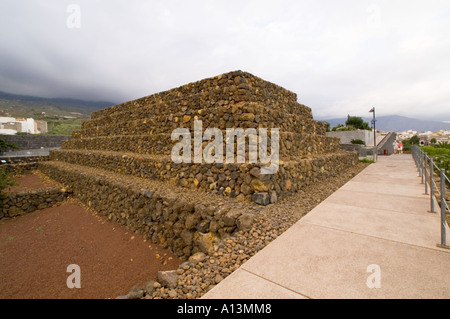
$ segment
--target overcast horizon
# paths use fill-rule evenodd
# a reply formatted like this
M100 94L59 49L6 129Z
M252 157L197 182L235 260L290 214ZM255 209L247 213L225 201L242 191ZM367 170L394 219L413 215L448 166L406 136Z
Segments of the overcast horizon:
M295 92L299 102L312 108L314 118L338 118L350 115L367 117L372 115L368 111L375 106L378 116L395 114L415 118L450 121L450 36L450 1L444 1L283 1L139 1L85 1L3 0L0 5L0 90L8 93L49 97L58 97L118 103L142 97L231 71L242 70Z

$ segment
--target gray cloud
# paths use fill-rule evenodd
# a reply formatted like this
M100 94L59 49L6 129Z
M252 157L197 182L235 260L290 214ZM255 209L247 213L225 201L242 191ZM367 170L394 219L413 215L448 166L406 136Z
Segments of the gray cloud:
M244 70L296 92L299 96L299 101L311 107L316 117L335 117L350 114L365 116L370 107L376 106L380 115L395 114L433 118L450 117L449 99L450 45L447 32L450 28L450 4L446 1L268 1L111 1L101 0L95 1L3 0L0 5L0 90L14 93L53 97L66 97L121 102L175 87L183 84L237 69ZM66 10L72 2L80 7L80 29L69 29L66 23L70 15Z

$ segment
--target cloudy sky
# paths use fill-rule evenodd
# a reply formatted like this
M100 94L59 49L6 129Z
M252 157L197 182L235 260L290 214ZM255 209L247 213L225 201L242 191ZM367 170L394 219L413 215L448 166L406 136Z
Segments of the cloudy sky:
M381 0L336 1L326 0L307 1L223 0L198 1L114 0L0 0L0 91L46 97L65 97L93 100L103 100L119 103L234 70L246 71L297 93L299 102L311 106L315 118L322 119L351 115L370 116L368 110L375 105L378 115L395 114L419 118L450 120L450 1L424 0L419 1Z

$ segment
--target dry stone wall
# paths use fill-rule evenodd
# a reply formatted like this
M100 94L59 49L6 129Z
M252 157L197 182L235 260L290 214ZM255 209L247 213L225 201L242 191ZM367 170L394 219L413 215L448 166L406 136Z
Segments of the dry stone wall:
M76 165L68 166L64 163L53 164L48 162L41 164L41 171L52 178L61 182L66 185L71 185L71 192L84 203L93 208L110 219L125 226L129 229L146 236L154 242L172 250L179 257L188 257L192 254L201 251L207 254L211 252L217 239L238 229L249 229L256 212L255 208L233 199L224 202L220 196L207 194L200 196L195 192L174 188L167 184L135 177L128 177L108 171Z
M242 71L235 71L117 105L92 113L91 120L84 123L81 130L72 134L72 139L64 142L61 150L52 151L48 162L40 163L41 170L55 179L73 188L76 195L102 213L136 231L140 232L172 249L182 257L200 250L207 252L208 243L214 242L215 236L247 228L251 222L251 216L240 217L256 203L264 205L276 203L279 197L306 187L312 183L335 175L358 162L357 153L341 152L338 138L326 137L326 124L313 120L311 108L297 102L296 94L281 87ZM208 128L217 128L226 141L226 129L268 129L267 150L271 149L272 139L271 128L279 129L279 167L275 174L260 175L261 164L249 163L249 152L244 163L236 163L227 163L174 163L170 155L173 147L178 141L171 140L171 133L178 128L187 128L191 133L189 144L194 150L194 126L200 122L203 132ZM211 141L202 141L203 149ZM191 199L184 199L187 193ZM235 139L232 144L237 148ZM199 204L204 199L207 203Z
M52 159L75 163L84 163L91 166L99 165L103 168L134 175L166 181L175 180L174 184L183 187L196 187L219 194L237 196L241 193L248 195L257 191L258 187L249 187L244 181L253 165L243 165L237 173L230 177L234 164L212 165L204 163L174 165L169 154L178 140L171 140L171 132L178 128L186 128L193 132L194 128L194 121L201 121L203 130L217 127L225 138L227 128L267 128L279 128L279 156L284 167L284 162L299 162L272 176L270 183L261 189L276 190L296 190L307 185L311 174L311 180L327 176L355 163L357 159L353 154L341 154L339 139L325 136L326 127L322 122L314 121L310 108L297 102L296 94L276 85L242 71L236 71L182 86L177 88L110 107L93 113L91 120L84 123L81 131L74 133L72 140L64 142L62 151L53 152ZM328 164L335 159L336 163L318 166L315 174L305 171L304 167L313 166L321 161L323 156ZM194 138L192 133L191 138L191 149L194 149ZM269 130L268 149L270 149L271 138ZM294 185L291 187L284 187L285 183ZM210 141L203 141L203 148ZM298 173L290 167L299 168ZM128 153L124 157L119 153Z
M123 112L141 110L151 106L151 111L157 114L172 114L180 111L185 112L192 110L207 109L214 106L227 105L242 102L262 102L268 108L302 116L312 118L312 113L310 108L298 103L296 94L272 83L263 80L248 73L240 71L236 71L207 79L181 86L181 87L155 94L98 111L92 113L93 120L106 116L114 117Z
M80 150L107 150L119 152L126 152L151 155L161 155L170 158L171 149L178 143L178 140L172 140L170 134L157 134L155 135L133 135L105 136L81 139L72 141L64 147ZM340 148L339 140L326 137L313 135L306 133L302 134L286 132L279 133L280 158L284 160L296 160L300 158L328 153L338 152ZM190 142L192 151L194 148L194 138L192 137ZM270 151L271 142L271 138L269 134L268 139L268 148ZM203 150L209 142L205 140L202 144ZM225 143L226 132L223 130L222 135ZM237 142L235 138L234 143L234 149L236 149ZM225 154L225 147L223 147L223 154ZM225 162L225 156L223 162Z
M106 116L83 123L83 129L80 136L83 137L104 136L113 134L132 135L171 133L175 128L184 127L192 129L194 120L202 120L204 128L215 127L223 130L227 128L238 127L278 127L280 130L303 134L307 132L313 134L324 135L326 129L322 123L314 121L308 117L276 111L266 107L262 103L250 102L249 103L241 102L239 103L206 109L187 111L179 111L175 113L165 114L155 114L148 106L131 113L132 111L112 113L115 116ZM115 126L110 126L112 120Z
M50 188L7 193L2 201L0 214L0 218L21 216L29 213L38 210L54 206L54 205L63 201L68 197L68 193L65 190L58 187L52 187Z
M34 157L31 159L27 158L28 161L23 161L7 163L2 165L0 165L0 169L4 169L5 172L9 174L18 175L24 175L31 174L33 171L38 169L38 163L42 161L45 161L49 159L48 155L47 157Z
M283 162L275 175L260 175L260 166L253 164L206 164L184 163L176 164L168 157L162 158L129 153L105 151L94 151L68 150L52 152L51 159L55 161L60 161L113 171L121 174L170 182L171 185L217 193L234 197L241 195L246 196L249 200L254 192L265 192L274 191L278 194L285 192L294 192L316 181L338 174L341 170L354 164L354 158L344 153L332 153L320 157L300 159L297 161Z

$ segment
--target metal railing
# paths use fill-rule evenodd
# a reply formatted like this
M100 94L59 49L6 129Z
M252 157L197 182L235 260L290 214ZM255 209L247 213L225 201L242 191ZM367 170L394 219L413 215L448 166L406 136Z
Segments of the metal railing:
M450 246L446 246L446 212L449 211L449 207L445 199L446 191L446 182L450 183L449 179L446 175L444 169L440 169L434 162L433 159L420 149L417 145L412 145L411 152L419 172L419 176L421 177L421 183L424 184L426 195L430 195L430 212L435 214L435 201L440 205L441 225L441 242L437 246L444 248L450 249ZM435 172L439 172L439 188L436 182L437 176L435 176Z

